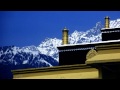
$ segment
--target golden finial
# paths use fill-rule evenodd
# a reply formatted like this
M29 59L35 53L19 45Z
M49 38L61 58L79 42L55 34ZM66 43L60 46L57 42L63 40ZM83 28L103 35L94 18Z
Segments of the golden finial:
M109 19L110 19L107 15L105 18L105 28L109 28Z
M63 31L62 44L65 45L63 44L68 44L68 34L69 30L65 27L63 30Z

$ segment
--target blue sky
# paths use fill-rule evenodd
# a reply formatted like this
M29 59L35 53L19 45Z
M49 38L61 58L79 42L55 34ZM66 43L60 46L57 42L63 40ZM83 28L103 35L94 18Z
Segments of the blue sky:
M6 46L13 45L21 47L26 46L33 45L38 46L41 42L45 40L45 38L53 38L55 37L59 39L62 39L62 29L66 26L69 30L69 34L71 33L75 30L81 31L85 31L94 27L96 23L100 21L104 24L104 18L105 16L109 16L111 19L112 20L119 18L120 18L120 11L0 11L0 46Z

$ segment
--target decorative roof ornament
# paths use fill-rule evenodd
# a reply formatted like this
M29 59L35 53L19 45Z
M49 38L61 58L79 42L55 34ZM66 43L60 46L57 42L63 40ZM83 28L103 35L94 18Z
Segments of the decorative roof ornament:
M96 54L97 56L97 51L93 49L92 49L87 53L86 58L87 59L89 59L95 56Z

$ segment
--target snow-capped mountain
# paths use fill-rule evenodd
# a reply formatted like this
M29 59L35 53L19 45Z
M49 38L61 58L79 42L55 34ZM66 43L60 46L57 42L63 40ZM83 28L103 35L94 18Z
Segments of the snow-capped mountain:
M0 63L7 64L8 66L9 64L12 69L31 68L42 67L55 66L59 64L59 55L58 51L57 46L60 46L62 43L62 39L52 38L47 38L41 43L39 44L41 45L35 46L34 45L28 46L22 47L22 48L14 46L8 46L0 47ZM83 31L76 30L72 33L69 36L69 44L78 44L82 43L97 42L101 41L101 31L100 31L103 26L101 22L97 22L95 26L91 29L87 30L83 32ZM110 23L110 28L120 28L120 19L115 19L117 20L111 20Z
M100 23L102 22L98 22L97 21L96 26L91 29L84 32L81 32L76 30L70 35L69 36L69 43L72 44L84 43L93 42L97 42L101 40L101 36L100 29L104 26Z
M62 40L55 38L46 38L48 39L44 39L46 40L44 41L37 47L41 53L52 57L58 61L58 55L59 57L58 53L57 46L60 46L62 44Z
M40 53L38 49L36 48L38 47L33 46L29 46L21 48L14 46L3 46L5 47L0 47L0 63L5 64L3 65L8 65L12 68L10 69L17 69L28 68L32 68L45 67L49 67L58 65L58 62L54 59L51 57Z
M36 46L32 45L30 46L26 46L21 48L21 51L31 53L34 55L38 55L40 52Z
M110 28L119 28L120 26L120 19L115 19L117 20L111 20L110 23Z

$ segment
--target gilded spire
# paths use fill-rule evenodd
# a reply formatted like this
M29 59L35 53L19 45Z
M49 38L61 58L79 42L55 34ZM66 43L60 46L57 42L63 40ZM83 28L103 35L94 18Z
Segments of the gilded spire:
M63 31L62 44L65 45L63 44L68 44L68 32L69 30L65 27L63 30Z
M105 18L105 28L109 28L109 19L110 19L107 15Z

